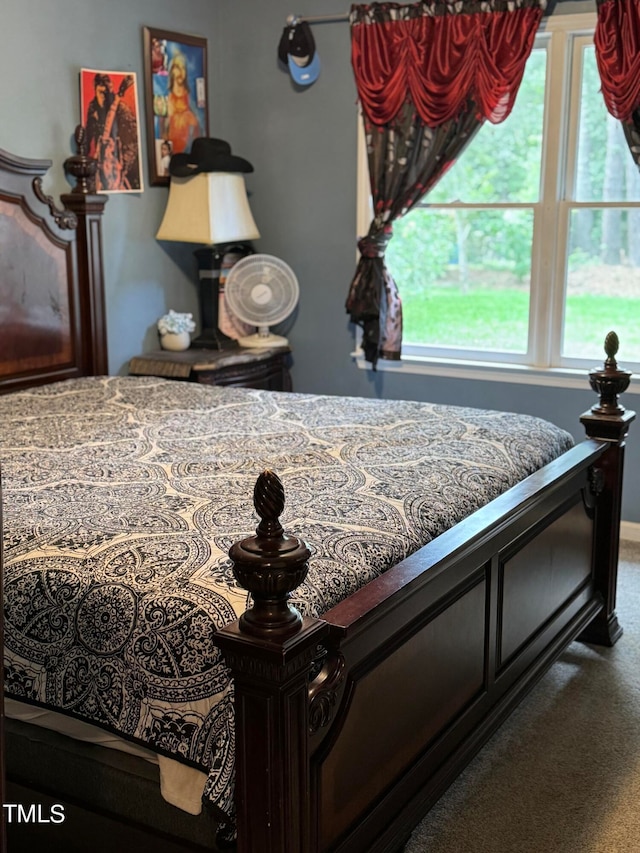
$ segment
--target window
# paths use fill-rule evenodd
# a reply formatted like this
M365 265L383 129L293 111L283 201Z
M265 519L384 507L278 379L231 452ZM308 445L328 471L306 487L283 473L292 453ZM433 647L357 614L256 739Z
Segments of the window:
M593 43L594 15L561 15L547 20L532 52L512 114L501 125L484 124L460 158L425 199L408 214L395 222L386 260L401 292L404 321L403 358L460 360L537 368L581 368L602 362L604 336L614 328L621 339L620 361L626 366L640 365L640 174L630 155L621 124L607 113L602 96Z

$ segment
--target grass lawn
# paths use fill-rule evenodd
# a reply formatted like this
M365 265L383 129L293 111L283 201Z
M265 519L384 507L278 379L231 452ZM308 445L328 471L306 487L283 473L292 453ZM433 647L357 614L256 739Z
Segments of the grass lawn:
M524 353L527 345L529 295L524 289L508 288L493 290L485 288L471 288L465 293L458 288L433 286L418 294L402 293L405 343L417 343L430 345ZM640 361L640 298L626 298L584 293L568 297L564 349L566 356L600 358L603 353L604 336L611 330L615 330L620 338L620 361Z

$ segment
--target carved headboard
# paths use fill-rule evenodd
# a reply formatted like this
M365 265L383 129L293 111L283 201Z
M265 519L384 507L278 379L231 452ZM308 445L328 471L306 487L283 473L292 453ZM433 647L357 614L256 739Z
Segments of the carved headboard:
M51 198L42 192L42 178L51 166L51 161L20 158L0 149L0 393L73 377L108 373L101 225L101 217L108 197L90 192L95 163L84 155L82 127L75 133L79 152L65 162L65 169L77 179L75 189L61 197L63 208L59 209Z

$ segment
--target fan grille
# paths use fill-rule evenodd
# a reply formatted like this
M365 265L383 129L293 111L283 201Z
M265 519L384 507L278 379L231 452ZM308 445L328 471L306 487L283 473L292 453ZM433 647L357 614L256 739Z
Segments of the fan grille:
M297 303L299 296L299 285L295 274L286 262L274 256L263 254L254 254L241 259L231 269L225 282L225 296L229 309L242 321L257 326L266 326L279 323L291 314Z

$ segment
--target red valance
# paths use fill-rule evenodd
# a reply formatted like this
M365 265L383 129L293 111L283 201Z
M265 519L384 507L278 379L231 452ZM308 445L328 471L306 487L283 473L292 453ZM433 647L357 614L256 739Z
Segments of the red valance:
M630 120L633 112L640 106L640 0L601 0L598 5L598 17L594 40L603 96L608 110L613 116L625 122Z
M387 124L396 116L403 103L410 99L425 125L434 127L457 116L471 99L477 104L478 115L494 123L502 122L511 111L546 3L542 0L524 0L520 3L506 3L495 0L479 3L472 0L454 4L439 1L407 5L383 3L351 7L352 61L359 98L366 116L375 124Z

